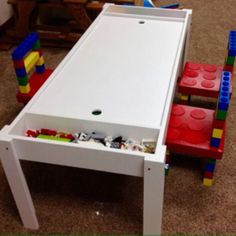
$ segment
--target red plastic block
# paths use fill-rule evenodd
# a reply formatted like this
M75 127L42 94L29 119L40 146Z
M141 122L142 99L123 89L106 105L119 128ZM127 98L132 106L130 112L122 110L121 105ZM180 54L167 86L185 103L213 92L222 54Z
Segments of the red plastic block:
M24 62L23 60L15 60L13 61L14 67L15 68L19 68L17 69L25 67Z
M220 83L221 79L221 75L223 68L220 66L211 65L207 64L202 64L190 62L186 62L184 70L182 76L179 82L179 92L183 94L189 94L202 96L213 97L217 98L219 93Z
M205 171L204 174L204 178L213 179L214 172Z
M197 157L220 159L222 158L224 146L224 135L219 148L211 147L210 143L215 110L198 108L184 105L174 104L172 109L167 135L166 142L167 148L171 150L174 153L182 154Z
M232 73L232 76L234 71L234 66L230 65L225 65L224 67L224 71L228 71ZM232 77L233 79L233 76Z
M214 120L213 122L213 126L214 128L223 129L225 125L225 120Z
M26 94L23 94L18 92L16 96L18 101L18 102L26 104L34 95L38 90L51 74L54 71L51 69L47 69L43 74L39 74L35 73L31 76L29 81L30 87L31 88L30 93Z

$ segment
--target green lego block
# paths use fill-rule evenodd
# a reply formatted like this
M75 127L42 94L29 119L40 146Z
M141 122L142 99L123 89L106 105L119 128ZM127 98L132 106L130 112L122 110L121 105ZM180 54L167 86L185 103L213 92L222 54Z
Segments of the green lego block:
M39 49L41 47L40 42L41 41L37 40L33 47L34 50Z
M47 135L44 135L41 134L37 136L37 138L49 140L59 141L66 142L70 142L70 139L53 136Z
M28 79L27 75L22 77L17 77L18 82L19 86L26 86L28 83Z
M210 163L215 164L216 163L216 159L207 159L207 163Z
M227 56L226 60L226 64L229 65L234 65L235 59L235 57L233 56Z
M227 111L221 110L217 110L216 115L216 119L221 120L225 120L227 115Z

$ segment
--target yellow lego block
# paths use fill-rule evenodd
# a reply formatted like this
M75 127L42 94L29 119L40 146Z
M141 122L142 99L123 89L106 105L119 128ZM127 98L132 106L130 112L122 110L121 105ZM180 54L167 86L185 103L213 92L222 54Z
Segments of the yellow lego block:
M180 97L181 100L184 101L188 101L189 100L189 96L187 95L183 95L183 93Z
M203 185L208 187L212 186L213 182L213 180L212 179L204 178L203 181Z
M213 130L212 137L221 139L223 134L223 130L221 129L214 128Z
M24 63L25 67L27 73L33 68L38 61L40 57L38 52L34 51L32 52L30 52L28 56L24 59Z
M19 89L20 93L28 94L30 91L30 87L29 83L25 86L19 86Z
M43 56L41 56L37 62L37 64L35 65L39 66L43 65L45 62Z

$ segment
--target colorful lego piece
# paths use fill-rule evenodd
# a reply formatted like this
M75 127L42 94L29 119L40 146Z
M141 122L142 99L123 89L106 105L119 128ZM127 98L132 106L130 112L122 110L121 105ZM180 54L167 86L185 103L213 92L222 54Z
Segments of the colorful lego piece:
M39 54L38 52L34 52L34 51L30 53L29 54L24 60L24 63L27 74L28 73L38 61L39 59Z
M228 55L231 56L235 57L236 55L236 31L231 31L229 32L229 36L228 51Z
M154 2L153 4L152 0L144 0L143 2L143 6L146 7L155 7Z
M213 177L215 169L216 164L216 160L214 159L207 159L205 165L204 170L203 185L207 186L209 186L207 187L212 186L213 182Z
M31 33L12 53L12 57L15 70L19 86L19 91L17 95L17 98L19 102L27 103L37 91L40 87L45 81L52 72L52 70L45 70L45 64L44 59L42 55L42 51L40 47L40 42L37 33ZM36 67L36 72L32 74L32 75L29 79L27 75L35 65ZM37 82L36 80L37 77Z
M193 107L184 105L174 104L172 108L171 117L170 116L169 126L167 134L166 143L168 148L171 152L176 153L204 158L208 157L209 158L221 159L223 154L224 142L223 138L219 148L211 147L209 144L212 134L212 127L214 119L214 115L215 111L213 110ZM224 125L223 129L224 131L225 127Z
M209 64L203 64L199 63L187 62L185 65L181 78L178 85L179 87L178 91L185 96L190 95L196 95L200 96L213 97L217 98L219 93L220 85L222 70L223 69L221 66L217 66Z

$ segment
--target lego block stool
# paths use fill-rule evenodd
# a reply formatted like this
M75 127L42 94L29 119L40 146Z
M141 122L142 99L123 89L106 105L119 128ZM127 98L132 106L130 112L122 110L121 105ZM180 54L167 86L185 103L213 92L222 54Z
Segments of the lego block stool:
M26 104L34 95L41 86L47 79L51 74L53 70L51 69L45 69L45 64L40 45L38 34L34 32L29 35L12 53L12 58L18 82L18 87L17 100L22 103ZM35 66L36 70L28 79L28 74Z
M212 185L213 173L215 168L216 160L223 157L225 129L225 122L230 100L230 87L231 73L226 71L221 74L220 88L216 110L206 109L183 105L177 104L173 105L167 134L166 143L168 151L167 159L170 159L170 152L180 154L206 159L206 163L204 171L204 177L203 184L207 186Z
M219 94L220 84L223 67L207 64L197 63L191 62L187 62L185 65L181 78L178 85L178 90L181 94L181 95L180 99L186 103L189 101L191 95L195 95L202 96L217 98ZM232 92L232 87L231 90Z

